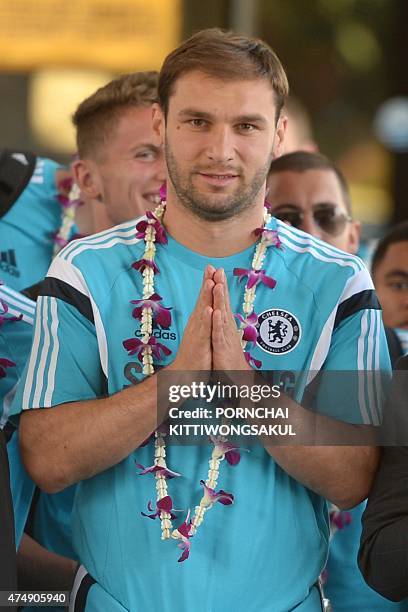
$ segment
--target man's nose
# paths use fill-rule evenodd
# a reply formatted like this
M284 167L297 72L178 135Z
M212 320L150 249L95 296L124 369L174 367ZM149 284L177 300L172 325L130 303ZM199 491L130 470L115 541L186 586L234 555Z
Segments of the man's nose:
M207 153L208 158L215 162L221 162L225 163L234 159L234 136L229 126L215 126L212 130L208 140Z
M301 224L300 229L307 233L311 234L313 236L318 238L322 238L322 233L321 229L316 222L311 211L303 213L303 219Z

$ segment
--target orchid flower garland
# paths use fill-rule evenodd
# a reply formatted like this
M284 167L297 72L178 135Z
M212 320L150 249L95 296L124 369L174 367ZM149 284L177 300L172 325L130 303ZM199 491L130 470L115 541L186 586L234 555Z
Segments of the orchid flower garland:
M55 257L61 249L67 245L71 238L70 234L75 221L75 215L77 207L82 204L80 197L80 191L78 186L71 177L69 177L64 179L58 184L59 192L57 199L62 208L62 219L60 228L54 236L54 245L53 256Z
M216 491L221 461L225 458L230 465L237 465L240 460L239 450L222 437L211 437L213 447L206 481L200 480L204 492L191 520L189 510L184 521L178 528L174 528L172 522L180 510L173 509L173 501L168 492L167 480L181 475L167 467L166 458L165 429L161 426L155 431L154 454L154 464L146 468L140 464L136 464L141 471L138 475L154 474L156 482L156 508L150 500L147 506L149 514L142 512L143 516L153 519L159 518L161 522L161 539L166 540L172 538L179 541L178 545L183 551L178 561L182 562L188 558L191 545L190 541L203 521L205 513L217 502L228 506L234 502L234 496L222 490ZM143 367L143 373L147 376L154 374L154 360L159 361L163 355L168 356L172 352L163 344L158 342L153 335L153 324L162 328L169 328L171 323L171 308L162 305L162 297L155 292L154 277L161 272L155 262L156 244L165 246L168 241L162 222L166 207L165 190L161 189L161 204L153 212L147 211L146 218L136 224L136 237L145 240L145 249L142 258L131 266L143 276L143 294L142 299L130 301L137 306L133 309L132 316L141 322L141 339L131 338L123 341L123 345L130 355L136 354ZM255 230L255 235L260 237L255 250L251 269L234 269L233 273L241 281L246 278L243 308L244 317L240 314L235 315L240 325L238 331L246 360L253 367L261 367L261 361L254 359L246 349L248 344L255 345L257 337L256 325L258 320L254 307L257 286L261 283L273 290L277 281L266 275L262 266L268 246L282 247L277 232L263 227ZM263 224L269 223L271 216L266 204Z
M9 308L7 304L4 300L0 299L0 329L4 323L9 322L13 322L20 321L23 315L15 316L6 316L8 312ZM10 367L15 367L16 363L6 358L0 358L0 378L4 378L7 374L6 369ZM3 284L1 281L0 285Z

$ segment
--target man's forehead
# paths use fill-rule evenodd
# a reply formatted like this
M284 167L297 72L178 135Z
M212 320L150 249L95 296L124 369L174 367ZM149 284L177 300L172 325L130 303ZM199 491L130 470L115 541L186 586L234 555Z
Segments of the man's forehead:
M379 268L382 263L384 268L391 269L405 270L408 274L408 241L398 241L400 242L393 243L389 245L384 255L382 262L379 263Z
M265 78L237 79L239 78L223 78L216 76L197 70L192 70L180 75L173 85L172 91L169 100L169 108L173 100L177 105L177 110L181 104L182 106L187 97L191 107L191 98L198 110L209 110L208 106L211 101L224 98L222 97L232 98L236 104L245 104L251 106L259 102L261 97L263 102L270 105L270 109L273 113L275 109L275 95L271 84L269 80ZM228 111L228 107L216 110ZM196 95L199 91L200 95Z
M271 174L268 179L268 184L271 195L275 195L278 198L292 197L300 202L312 204L319 201L324 201L336 204L346 209L346 206L340 184L334 171L329 168L316 168L299 171L293 170L284 170Z
M144 106L127 107L117 116L116 121L112 124L109 136L106 139L106 145L109 146L109 142L113 140L122 140L130 143L136 139L139 142L149 142L154 140L153 119L153 110L152 106L148 107Z

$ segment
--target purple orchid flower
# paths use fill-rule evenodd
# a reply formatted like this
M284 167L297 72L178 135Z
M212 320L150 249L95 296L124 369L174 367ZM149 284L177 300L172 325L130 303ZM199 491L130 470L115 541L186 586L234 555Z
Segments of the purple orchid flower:
M233 504L234 500L234 496L233 495L222 490L220 490L217 492L211 488L207 486L204 480L200 480L200 484L204 487L204 493L203 502L205 506L209 506L214 504L214 503L218 502L224 505L229 505Z
M239 281L242 281L243 278L248 277L246 288L250 289L255 286L260 282L272 289L276 286L276 282L273 278L266 275L264 270L255 270L249 269L235 268L233 271L233 275L239 277Z
M257 236L263 235L264 240L267 246L274 246L279 249L283 249L282 244L278 233L276 230L272 230L265 228L258 228L254 230L254 234Z
M0 300L0 304L2 311L1 313L0 311L0 328L4 323L8 322L12 322L21 320L24 316L21 314L17 316L5 316L8 312L9 308L6 302L1 299Z
M167 186L165 181L160 188L159 192L160 198L162 202L166 200L167 196Z
M190 551L191 547L191 543L189 539L187 538L182 538L182 542L178 544L178 547L183 549L183 550L182 554L178 560L178 562L182 562L189 558Z
M69 206L71 203L69 197L63 194L58 194L57 197L58 202L65 208Z
M255 368L254 367L258 369L261 368L262 364L262 361L259 360L254 358L248 351L244 351L244 356L248 364L253 368Z
M61 247L65 247L69 242L69 240L64 238L60 236L60 232L58 231L52 235L54 241L57 245Z
M147 227L151 225L155 230L155 242L161 244L168 244L167 236L163 226L158 218L151 211L146 212L147 221L145 218L137 223L136 228L137 231L136 236L138 238L145 239Z
M142 516L153 519L153 520L161 516L161 512L164 511L170 515L171 519L175 519L176 515L172 512L173 508L173 503L171 497L168 495L157 501L156 506L156 512L153 512L153 505L151 501L149 501L147 506L148 510L151 514L147 514L141 511Z
M159 303L162 299L160 295L154 292L148 299L132 300L131 303L137 305L132 312L132 316L136 319L142 320L143 309L147 308L151 308L153 317L157 325L158 325L162 328L169 328L171 324L171 307L169 308L163 306Z
M16 366L16 363L12 361L5 358L0 358L0 378L2 378L6 377L7 373L6 372L6 368Z
M165 357L169 355L173 352L163 344L157 341L155 337L151 336L149 340L145 345L140 339L136 338L131 338L123 341L123 346L128 352L130 356L136 355L140 362L144 361L143 360L143 350L147 343L151 347L153 356L158 362L162 357L162 352Z
M68 192L71 190L73 182L73 178L68 176L58 182L58 189L64 192Z
M183 550L182 554L178 560L178 562L183 562L189 557L191 546L190 538L192 537L192 524L189 520L190 514L190 509L185 520L177 529L180 535L181 542L177 546Z
M73 207L77 207L83 203L80 199L71 199L67 196L63 194L58 194L57 197L58 202L60 203L63 208Z
M330 517L330 523L338 529L342 529L350 525L352 521L352 516L350 512L346 511L336 510L332 510L329 515Z
M132 264L132 268L133 268L137 270L141 273L147 268L151 268L155 274L159 274L159 269L153 260L143 258Z
M239 447L235 446L229 442L213 436L210 438L213 443L216 451L216 455L219 459L219 457L224 456L228 463L233 466L238 464L241 458L240 454Z
M138 475L144 475L150 473L158 473L167 479L171 479L176 477L181 476L181 474L171 470L166 467L164 467L157 465L153 465L149 467L145 468L142 464L136 463L136 467L142 470Z
M258 331L256 325L258 322L258 315L254 311L250 315L245 318L240 314L233 315L240 321L241 325L241 329L243 329L243 340L249 342L256 343L258 335Z

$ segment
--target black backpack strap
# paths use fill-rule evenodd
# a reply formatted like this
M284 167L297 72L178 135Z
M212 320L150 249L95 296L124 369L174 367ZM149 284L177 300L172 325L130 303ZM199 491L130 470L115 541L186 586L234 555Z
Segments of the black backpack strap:
M25 189L34 171L37 157L33 153L4 149L0 149L0 218L6 214Z

